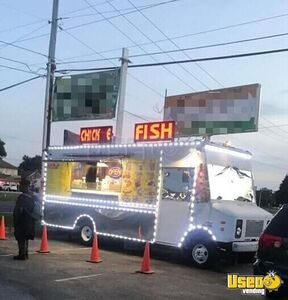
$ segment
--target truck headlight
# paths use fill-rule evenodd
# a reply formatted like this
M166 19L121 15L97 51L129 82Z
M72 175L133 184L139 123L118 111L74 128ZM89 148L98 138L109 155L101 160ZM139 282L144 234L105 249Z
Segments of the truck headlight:
M240 238L242 234L243 220L239 219L237 219L236 223L235 234L235 238Z

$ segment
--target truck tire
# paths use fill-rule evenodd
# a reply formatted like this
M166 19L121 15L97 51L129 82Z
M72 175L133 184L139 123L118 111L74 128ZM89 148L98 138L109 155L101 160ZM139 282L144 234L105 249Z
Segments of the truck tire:
M193 264L194 265L199 268L208 268L212 267L215 262L216 254L216 246L214 242L212 241L199 239L195 239L190 243L188 248L187 249L188 255L190 259Z
M92 222L88 220L87 221L85 220L80 223L79 237L81 244L85 245L86 246L90 246L92 245L93 237L94 230Z

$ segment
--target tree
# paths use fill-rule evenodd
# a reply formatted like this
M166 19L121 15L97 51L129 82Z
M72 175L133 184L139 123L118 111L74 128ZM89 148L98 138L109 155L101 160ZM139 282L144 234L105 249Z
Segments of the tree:
M275 192L274 194L272 190L266 188L262 188L262 189L256 191L256 202L258 206L263 207L272 207L276 205Z
M19 174L21 175L26 172L30 171L34 171L39 170L37 171L41 172L42 158L41 156L37 155L33 157L30 157L26 155L24 155L22 159L23 159L18 168Z
M288 203L288 175L286 175L279 187L279 189L276 193L276 198L278 206L279 205L283 204Z
M2 158L7 156L7 154L5 148L5 142L3 142L0 138L0 159L2 159Z

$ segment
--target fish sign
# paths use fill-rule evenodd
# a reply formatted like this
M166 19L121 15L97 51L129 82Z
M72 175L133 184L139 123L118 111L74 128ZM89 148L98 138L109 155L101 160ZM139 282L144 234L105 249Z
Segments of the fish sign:
M134 137L134 141L137 142L152 141L156 141L173 140L175 135L175 121L160 121L162 122L141 123L135 124Z

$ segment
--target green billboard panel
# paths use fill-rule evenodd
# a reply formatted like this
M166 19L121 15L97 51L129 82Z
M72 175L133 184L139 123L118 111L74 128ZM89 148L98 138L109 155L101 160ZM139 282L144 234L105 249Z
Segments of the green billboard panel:
M76 75L57 77L55 81L54 93L52 109L52 121L65 121L78 120L101 119L110 119L115 117L120 77L120 69L109 71Z
M170 96L165 97L164 120L174 120L176 123L176 136L180 137L199 136L207 136L223 134L250 132L257 131L258 127L260 88L259 84L246 85L194 93Z

